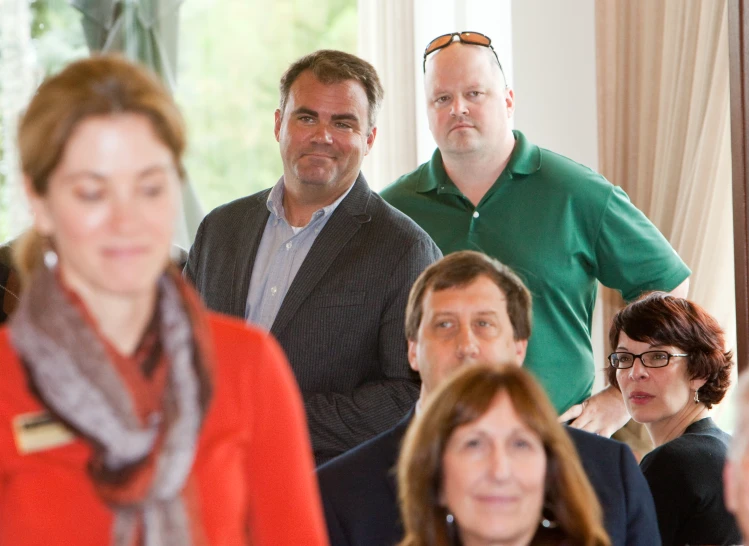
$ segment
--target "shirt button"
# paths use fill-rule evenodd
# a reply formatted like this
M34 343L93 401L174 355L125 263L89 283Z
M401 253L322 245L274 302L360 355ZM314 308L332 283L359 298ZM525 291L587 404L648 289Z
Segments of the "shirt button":
M291 242L287 242L285 246L285 247L287 250L291 249L293 245L292 244Z
M478 211L474 211L473 216L473 218L477 218L479 217L479 213Z
M271 295L275 295L277 292L277 287L273 286L270 290Z

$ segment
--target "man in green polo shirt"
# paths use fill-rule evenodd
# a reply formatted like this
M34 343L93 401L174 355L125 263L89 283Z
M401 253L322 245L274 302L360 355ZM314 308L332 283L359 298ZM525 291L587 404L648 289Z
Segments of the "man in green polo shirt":
M531 337L525 362L543 383L564 420L575 419L573 426L609 436L629 419L619 391L609 388L591 397L594 369L590 332L598 281L621 292L628 301L650 290L674 291L685 297L690 271L653 224L629 200L626 194L595 172L564 157L534 145L520 132L511 130L510 121L514 108L514 92L506 86L500 63L487 37L469 32L442 36L432 41L424 54L425 88L430 129L439 147L430 160L380 192L384 199L416 221L434 239L444 254L465 249L480 250L500 260L517 271L533 294L534 333Z

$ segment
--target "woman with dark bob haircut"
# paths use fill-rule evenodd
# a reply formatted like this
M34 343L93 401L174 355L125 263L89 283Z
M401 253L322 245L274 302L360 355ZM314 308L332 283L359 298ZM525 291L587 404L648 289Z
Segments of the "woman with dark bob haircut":
M632 419L645 425L656 447L642 459L641 468L649 484L654 498L663 545L706 544L737 544L742 542L736 522L724 506L722 477L730 436L718 428L708 415L708 410L723 399L730 382L733 354L725 349L724 333L716 320L696 303L656 291L634 302L615 315L608 337L614 352L609 355L608 378L622 393L625 404Z
M120 57L98 56L73 63L41 84L21 119L18 132L20 159L34 221L15 249L15 264L24 285L17 310L0 332L0 542L7 546L59 544L82 546L229 546L326 545L327 541L300 392L280 347L267 333L206 310L169 258L181 198L182 156L186 144L183 118L170 94L154 74Z
M601 508L569 438L557 420L557 415L543 390L529 373L514 365L501 366L470 366L462 368L439 388L408 430L398 465L398 485L405 536L399 546L479 546L498 545L513 546L536 545L609 546L610 541L603 527Z

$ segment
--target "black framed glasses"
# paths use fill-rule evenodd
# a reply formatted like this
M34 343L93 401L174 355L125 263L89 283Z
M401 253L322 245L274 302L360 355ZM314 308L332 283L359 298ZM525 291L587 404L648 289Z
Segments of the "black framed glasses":
M423 61L423 70L425 74L426 62L428 55L440 49L445 48L455 42L454 37L457 37L459 42L466 44L483 46L491 49L502 73L503 79L505 78L502 66L497 54L491 43L491 39L487 35L472 31L465 31L461 32L455 32L442 35L429 42L424 52Z
M653 350L639 354L635 354L628 352L613 352L608 357L609 362L612 367L618 369L626 369L630 368L634 365L634 361L639 358L644 366L650 368L660 368L668 365L672 357L686 357L690 355L686 354L672 354L665 351Z

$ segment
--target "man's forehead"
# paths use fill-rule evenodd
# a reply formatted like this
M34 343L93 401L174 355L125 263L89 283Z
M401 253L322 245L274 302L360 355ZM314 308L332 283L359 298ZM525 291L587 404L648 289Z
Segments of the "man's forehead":
M366 100L367 92L365 86L359 81L353 78L341 79L328 79L324 78L320 79L312 70L309 69L302 72L293 83L290 88L290 95L301 94L307 91L312 91L316 94L336 94L349 95L353 97L359 98L363 95Z
M489 312L506 312L507 297L503 290L488 276L482 275L468 283L444 288L430 288L426 291L424 299L424 311L438 312L447 308L457 308L464 309L469 308L474 311L479 310Z
M368 111L368 102L365 89L358 81L351 79L327 83L319 80L310 72L305 72L295 81L290 90L286 111L295 111L300 110L317 115L334 116L353 116L359 119L366 119Z

